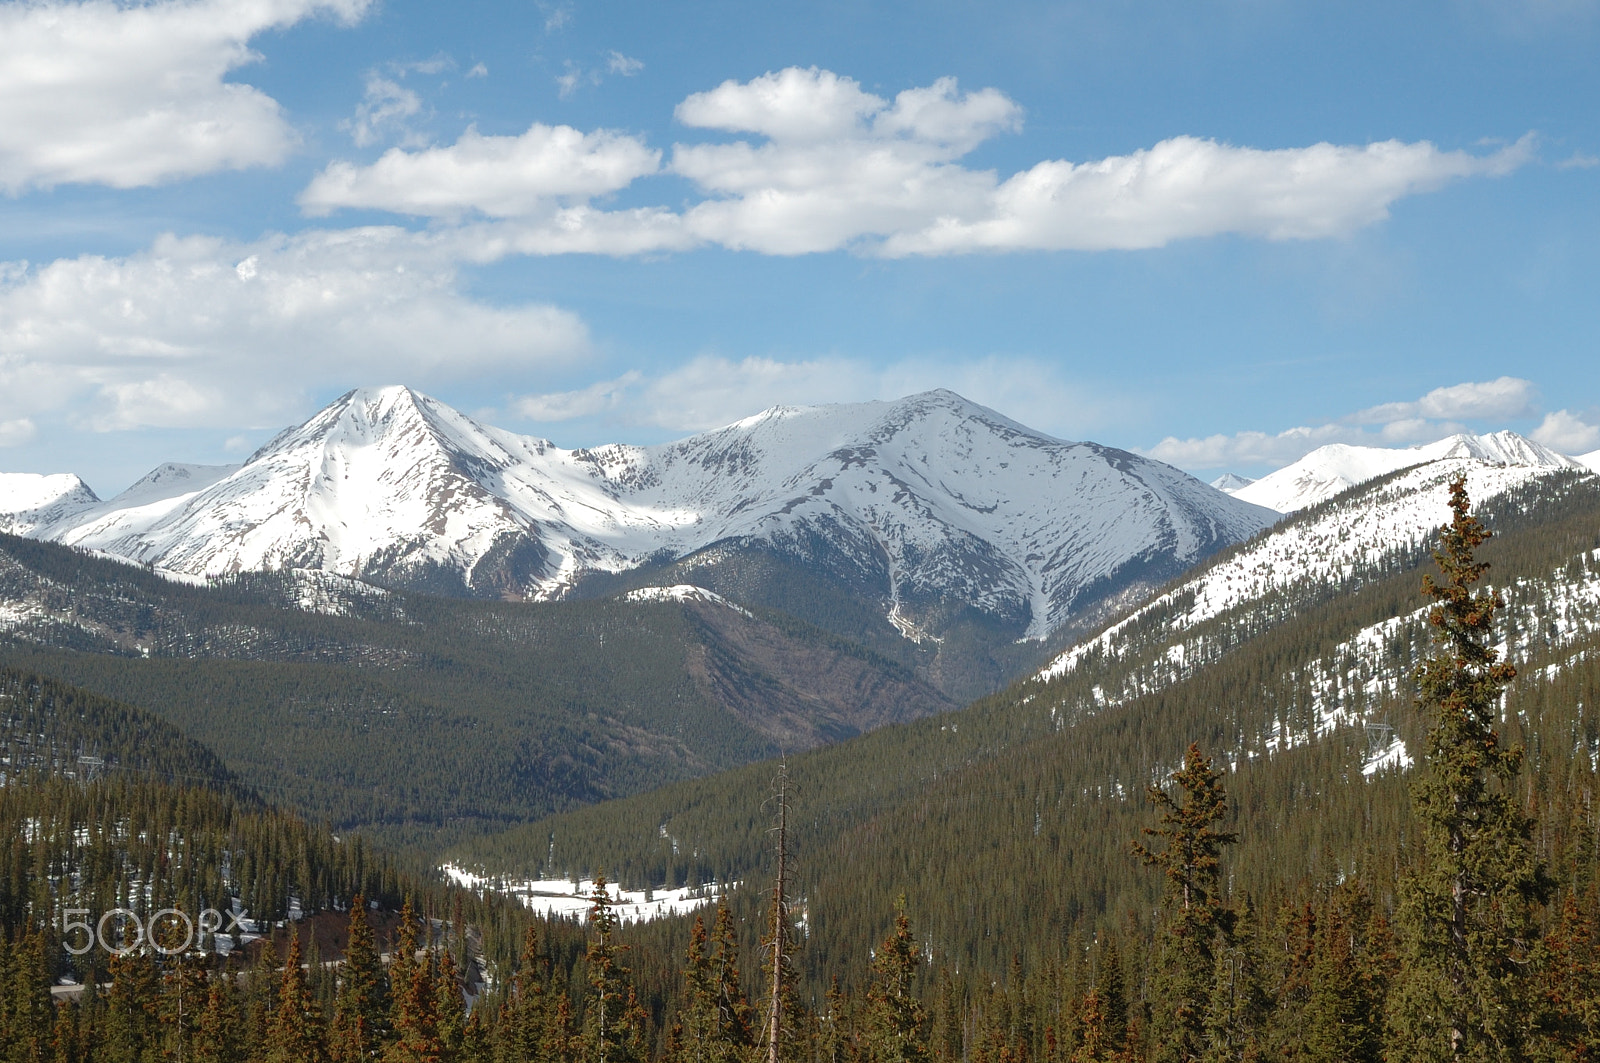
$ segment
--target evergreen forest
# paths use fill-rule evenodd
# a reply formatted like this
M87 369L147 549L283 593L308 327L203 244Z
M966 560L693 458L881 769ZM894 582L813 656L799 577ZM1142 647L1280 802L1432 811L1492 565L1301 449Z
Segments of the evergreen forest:
M497 1063L1085 1063L1106 1060L1587 1060L1600 1050L1600 828L1594 803L1600 748L1600 638L1582 607L1600 575L1600 487L1572 476L1471 507L1464 483L1452 484L1453 519L1432 541L1374 558L1339 581L1266 594L1180 630L1184 654L1171 653L1182 594L1130 627L1123 643L1054 678L1023 682L959 710L887 726L848 741L565 811L502 832L465 832L448 859L504 879L597 876L585 921L536 917L495 889L450 886L418 848L395 852L348 828L280 775L254 774L177 714L114 697L96 661L160 662L164 659L15 641L0 679L5 783L0 789L0 1056L8 1060L424 1060ZM605 890L607 875L633 887L703 883L718 902L687 916L624 925ZM260 726L256 762L298 755L273 726ZM449 772L395 776L424 804ZM285 662L263 657L232 679L241 693ZM373 597L370 608L424 612L428 600ZM180 914L210 911L230 925L185 925ZM359 621L348 616L308 618L305 632Z

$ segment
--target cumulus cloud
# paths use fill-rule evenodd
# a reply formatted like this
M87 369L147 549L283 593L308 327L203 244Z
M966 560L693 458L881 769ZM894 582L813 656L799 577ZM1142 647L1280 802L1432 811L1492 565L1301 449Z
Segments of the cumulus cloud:
M1527 380L1503 376L1493 381L1465 383L1434 389L1415 402L1387 403L1361 411L1345 419L1347 423L1362 425L1386 425L1423 419L1509 419L1530 416L1537 411L1539 403L1537 389Z
M690 96L674 112L685 125L733 133L755 133L767 138L766 143L676 145L670 167L715 197L690 208L684 220L689 231L704 241L780 255L834 250L860 241L919 229L938 218L980 211L996 180L992 172L967 170L955 161L995 133L1020 127L1021 108L994 88L963 94L952 77L900 93L892 103L862 90L855 81L826 71L790 69L745 83L726 82L711 91Z
M1388 447L1427 443L1469 430L1462 420L1499 421L1538 414L1538 393L1530 381L1504 376L1493 381L1465 383L1434 389L1415 401L1380 404L1320 426L1298 426L1276 433L1249 431L1183 439L1168 437L1141 453L1190 470L1288 465L1318 447L1334 443ZM1563 411L1549 415L1532 437L1556 450L1570 449L1549 440L1559 438L1568 443L1582 437L1582 422Z
M1150 149L1088 163L1044 161L998 185L975 216L941 216L919 231L894 234L882 248L887 256L1011 250L1128 250L1160 247L1177 240L1233 233L1276 240L1337 237L1387 218L1391 204L1405 196L1433 190L1454 178L1506 175L1532 157L1533 141L1528 138L1487 156L1440 150L1428 142L1408 144L1393 140L1361 146L1318 144L1303 148L1257 150L1186 136L1162 141Z
M251 86L223 80L229 73L257 59L247 44L257 34L323 13L350 22L362 16L372 0L158 0L152 3L123 4L105 0L0 4L0 188L12 194L67 183L98 183L127 189L215 171L278 164L297 141L277 102Z
M513 402L514 411L535 421L555 422L595 416L621 423L692 432L718 427L775 405L803 405L892 399L943 386L1039 429L1065 435L1083 433L1118 416L1116 405L1061 380L1053 367L1027 359L991 357L961 362L942 362L921 358L882 366L842 355L788 360L756 356L734 359L716 355L703 355L654 376L633 372L577 390L527 396Z
M1565 409L1548 412L1539 426L1532 431L1531 437L1536 441L1555 450L1571 455L1583 454L1600 448L1600 427Z
M787 69L693 94L676 106L675 117L687 127L742 137L731 142L675 144L666 167L637 137L569 131L572 138L609 136L644 164L619 169L615 189L662 171L689 179L702 196L681 210L653 206L612 213L582 204L552 205L544 194L507 195L500 190L523 181L524 158L505 137L504 150L475 152L476 173L443 213L473 209L507 219L509 232L474 231L501 253L553 254L577 251L626 254L710 245L784 255L849 250L888 257L1030 250L1152 249L1176 241L1231 233L1276 240L1338 237L1386 218L1393 202L1461 178L1506 175L1534 156L1532 135L1489 154L1442 150L1427 142L1313 146L1264 150L1183 135L1126 155L1085 162L1047 160L1006 178L962 163L984 140L1021 128L1022 107L995 88L963 92L952 77L900 92L891 100L866 91L855 80L816 67ZM314 211L357 206L433 215L441 164L471 145L484 149L490 140L469 132L456 147L389 155L370 168L340 162L322 173L301 201ZM565 94L601 73L570 64L560 80ZM548 155L550 167L586 166L584 152ZM634 61L614 52L610 68L626 72Z
M298 199L306 213L324 215L339 207L367 207L414 215L457 216L473 210L501 218L532 214L554 199L585 199L622 188L659 168L660 152L648 148L637 138L603 130L586 134L568 126L549 126L536 123L520 136L483 136L470 126L454 145L415 151L391 149L370 167L335 161L316 176Z
M385 227L270 237L247 245L196 237L163 237L147 250L121 259L87 255L34 268L16 265L0 268L0 421L37 410L66 410L90 427L102 430L143 426L260 426L297 412L306 392L338 382L400 377L418 380L486 371L568 364L588 349L586 326L573 313L546 305L490 306L460 292L454 259L421 235Z

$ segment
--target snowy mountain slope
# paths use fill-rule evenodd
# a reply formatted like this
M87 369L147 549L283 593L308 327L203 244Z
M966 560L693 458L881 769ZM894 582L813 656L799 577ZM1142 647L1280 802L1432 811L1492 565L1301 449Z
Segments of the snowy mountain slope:
M1209 483L1212 487L1230 494L1235 494L1243 488L1247 487L1257 481L1232 473L1226 473Z
M1600 450L1596 450L1579 456L1575 459L1593 472L1600 472Z
M1469 458L1509 465L1550 468L1580 468L1582 463L1507 430L1483 436L1458 435L1423 446L1407 448L1385 448L1332 444L1317 449L1296 462L1242 487L1224 489L1238 498L1285 513L1296 512L1326 500L1351 487L1409 466L1450 458Z
M72 474L43 475L20 473L0 473L0 530L14 534L29 535L62 523L100 501L80 478Z
M1448 482L1458 474L1466 475L1468 494L1479 506L1509 491L1560 471L1543 465L1500 465L1483 459L1451 457L1422 464L1370 489L1323 505L1297 519L1290 520L1203 570L1060 656L1038 674L1042 680L1068 674L1086 659L1115 659L1136 648L1162 643L1170 659L1189 669L1205 659L1204 648L1185 644L1184 633L1222 614L1275 595L1293 595L1299 590L1325 588L1371 577L1390 568L1394 558L1421 551L1448 517ZM1154 629L1147 622L1161 617Z
M1056 441L946 391L931 392L894 402L770 410L713 432L652 448L619 445L573 450L478 423L441 403L400 386L355 390L267 445L239 468L150 478L146 494L14 521L27 533L194 575L300 567L400 584L538 599L566 597L588 573L621 573L668 556L708 563L756 544L860 586L886 618L912 634L954 607L974 607L1022 637L1043 638L1088 601L1135 580L1161 580L1263 527L1272 515L1222 495L1168 466L1094 444ZM158 487L181 480L193 489L160 496Z
M1303 620L1398 575L1408 583L1448 515L1448 482L1464 473L1469 495L1478 511L1557 512L1564 498L1600 496L1600 483L1593 474L1548 465L1535 453L1537 464L1503 465L1488 459L1451 457L1408 468L1289 519L1255 540L1201 567L1192 576L1057 658L1035 678L1045 682L1073 680L1063 712L1101 712L1201 675L1227 657L1292 620ZM1330 734L1337 728L1387 722L1367 717L1374 707L1406 700L1406 686L1430 639L1423 604L1407 587L1400 610L1345 630L1322 651L1299 646L1285 652L1305 659L1279 661L1275 685L1295 692L1294 709L1276 720L1262 737L1264 752L1294 748ZM1559 565L1503 576L1497 584L1509 606L1501 618L1503 647L1513 660L1539 662L1547 680L1600 637L1600 551L1593 550L1593 515L1576 520L1581 553L1559 556ZM1374 746L1368 766L1405 766L1407 751L1398 739ZM1545 517L1527 521L1523 535L1537 534ZM1338 632L1324 620L1319 637Z

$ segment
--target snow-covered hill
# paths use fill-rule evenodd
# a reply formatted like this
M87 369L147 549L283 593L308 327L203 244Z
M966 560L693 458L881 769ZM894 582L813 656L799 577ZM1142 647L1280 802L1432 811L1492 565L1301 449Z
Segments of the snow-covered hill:
M1284 513L1296 512L1322 502L1353 486L1412 465L1452 458L1470 458L1498 464L1546 468L1583 468L1582 461L1561 454L1508 430L1486 435L1456 435L1431 444L1407 448L1386 448L1333 444L1320 447L1299 460L1260 479L1237 486L1215 485L1236 497Z
M21 535L28 535L50 528L70 519L99 501L93 492L78 476L71 474L42 475L19 473L0 473L0 531Z
M1490 506L1511 491L1532 490L1557 499L1575 471L1593 483L1593 475L1532 450L1521 463L1501 463L1513 450L1503 448L1489 457L1448 456L1406 468L1391 477L1287 519L1263 536L1201 567L1189 577L1056 658L1035 677L1044 681L1073 677L1084 693L1080 711L1104 710L1194 676L1291 618L1304 616L1408 568L1426 553L1449 516L1448 483L1463 474L1475 509ZM1385 694L1393 696L1410 677L1416 654L1429 640L1421 600L1415 608L1349 632L1336 648L1289 677L1306 693L1309 716L1296 729L1284 722L1270 743L1279 748L1309 741L1340 726L1362 723L1361 708ZM1550 570L1500 585L1509 607L1502 621L1522 660L1536 653L1560 663L1568 646L1591 638L1600 628L1600 552L1590 551ZM1404 748L1374 752L1403 764Z
M73 476L0 485L11 529L198 576L259 569L308 568L388 582L541 599L564 597L592 573L616 573L672 559L710 565L744 548L770 551L868 591L883 614L909 635L936 637L930 619L970 606L1019 634L1042 638L1087 605L1134 584L1157 582L1265 526L1273 514L1215 491L1169 466L1097 444L1057 441L943 390L886 403L775 408L715 431L655 447L615 445L573 450L485 425L404 386L355 390L268 444L238 468L165 466L109 504L100 502Z

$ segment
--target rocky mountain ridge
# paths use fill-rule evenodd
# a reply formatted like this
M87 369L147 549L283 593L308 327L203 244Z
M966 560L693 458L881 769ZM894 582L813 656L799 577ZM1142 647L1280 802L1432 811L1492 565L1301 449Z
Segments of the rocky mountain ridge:
M944 390L891 402L774 408L712 432L653 447L614 445L573 450L485 425L407 387L354 390L269 443L238 468L167 465L110 502L101 502L74 476L0 482L0 530L75 545L193 577L257 570L314 569L391 585L480 596L547 600L585 593L586 581L666 564L714 572L752 551L816 572L872 604L882 621L910 640L938 640L958 615L975 614L1006 638L1043 639L1075 615L1130 587L1153 585L1269 524L1273 514L1209 488L1172 467L1104 446L1055 440Z

